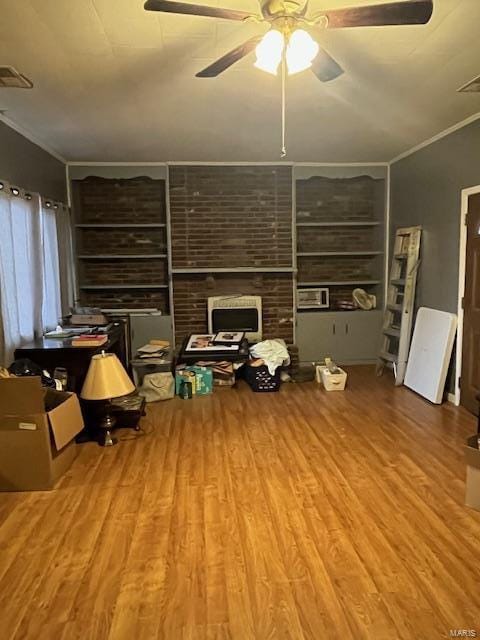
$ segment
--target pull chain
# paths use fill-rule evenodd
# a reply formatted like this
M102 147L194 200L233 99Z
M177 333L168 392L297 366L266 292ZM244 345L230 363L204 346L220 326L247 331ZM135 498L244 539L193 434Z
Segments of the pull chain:
M282 145L281 158L285 158L287 154L286 147L286 57L284 52L282 58Z

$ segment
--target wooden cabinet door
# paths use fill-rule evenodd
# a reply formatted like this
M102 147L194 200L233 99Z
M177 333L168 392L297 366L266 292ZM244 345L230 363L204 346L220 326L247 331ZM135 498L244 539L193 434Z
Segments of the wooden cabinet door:
M338 314L334 313L312 312L300 312L297 316L297 329L296 327L297 338L296 342L299 350L299 358L300 362L304 362L323 361L326 356L330 356L335 359L337 327L336 324Z
M373 310L371 311L356 311L351 313L347 312L343 323L344 343L344 348L339 349L343 360L339 358L339 362L343 361L344 363L353 362L374 362L378 356L380 343L383 314L381 310ZM341 341L340 334L337 338Z

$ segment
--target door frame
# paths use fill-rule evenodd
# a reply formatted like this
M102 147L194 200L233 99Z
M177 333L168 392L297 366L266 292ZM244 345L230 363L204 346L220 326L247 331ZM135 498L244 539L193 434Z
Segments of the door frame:
M462 305L462 301L465 291L466 269L466 256L467 234L466 216L468 211L468 207L469 197L480 192L480 185L462 189L461 194L460 228L459 253L459 279L458 283L457 322L456 353L455 387L454 402L456 406L460 406L460 381L462 365L463 330L464 320L464 311Z

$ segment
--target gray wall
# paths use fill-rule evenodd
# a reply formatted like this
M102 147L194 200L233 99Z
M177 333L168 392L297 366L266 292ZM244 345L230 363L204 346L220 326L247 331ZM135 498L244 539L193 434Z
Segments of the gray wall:
M66 202L66 188L65 165L45 151L2 122L0 122L0 178L8 181L25 189L38 192L45 196Z
M460 211L462 189L480 184L480 119L393 164L391 168L391 230L401 226L423 225L422 245L417 294L417 307L426 306L450 312L457 312Z

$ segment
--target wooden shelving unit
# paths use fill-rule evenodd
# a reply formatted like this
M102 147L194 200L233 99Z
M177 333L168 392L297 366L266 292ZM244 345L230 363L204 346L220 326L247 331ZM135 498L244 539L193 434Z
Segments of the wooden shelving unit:
M296 180L296 219L298 288L328 287L330 300L330 311L334 310L336 303L345 300L352 300L351 293L354 288L360 287L377 296L377 306L382 306L384 278L383 267L384 245L385 186L383 178L379 179L360 173L357 177L347 178L316 175Z
M384 263L385 173L366 171L359 167L358 172L339 170L336 175L333 169L323 176L321 167L296 174L296 239L297 289L328 288L329 307L316 309L297 307L296 322L296 337L300 362L322 361L327 355L343 365L359 363L375 362L378 355L381 334L384 281ZM376 297L378 309L366 311L360 309L346 310L340 303L353 302L352 292L356 288L361 288Z
M78 297L80 304L121 310L130 309L157 309L164 314L170 314L169 262L169 246L167 221L166 180L143 177L133 178L108 178L92 175L72 182Z

